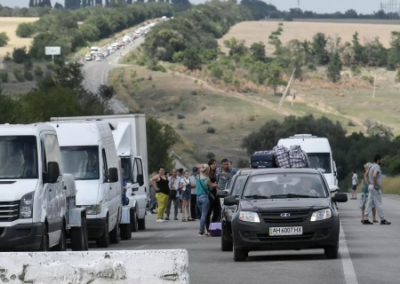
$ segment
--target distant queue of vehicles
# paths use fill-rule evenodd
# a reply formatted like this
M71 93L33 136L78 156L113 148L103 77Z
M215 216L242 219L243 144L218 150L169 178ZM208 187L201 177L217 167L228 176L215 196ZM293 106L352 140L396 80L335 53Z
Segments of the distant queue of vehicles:
M290 146L300 144L306 151L310 164L309 168L300 169L266 168L239 170L227 185L225 189L218 192L217 196L223 200L221 215L221 251L234 251L234 261L245 261L250 251L275 250L294 250L320 248L324 249L327 258L338 258L340 222L336 202L347 202L347 195L339 192L332 175L336 178L336 167L333 161L329 141L325 138L320 138L309 135L297 135L286 139L281 139L278 144ZM313 156L319 159L313 160Z
M54 118L51 122L26 125L0 124L0 250L10 251L15 250L44 251L53 250L64 251L67 247L67 239L70 239L72 250L88 250L88 240L96 241L97 247L108 247L110 243L118 243L120 239L126 240L131 238L131 233L145 228L148 181L147 172L147 147L145 121L145 115L136 115Z

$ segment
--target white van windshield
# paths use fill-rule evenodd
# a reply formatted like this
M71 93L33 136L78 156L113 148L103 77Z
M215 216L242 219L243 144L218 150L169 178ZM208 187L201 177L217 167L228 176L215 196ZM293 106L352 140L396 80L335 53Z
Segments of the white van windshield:
M331 166L331 157L330 153L307 153L310 164L310 168L312 168L320 170L323 174L328 174L332 173Z
M37 146L36 140L36 136L0 136L0 179L29 179L38 178Z
M75 146L73 147L61 147L61 151L63 166L65 172L73 175L76 180L88 180L99 179L99 150L98 146Z

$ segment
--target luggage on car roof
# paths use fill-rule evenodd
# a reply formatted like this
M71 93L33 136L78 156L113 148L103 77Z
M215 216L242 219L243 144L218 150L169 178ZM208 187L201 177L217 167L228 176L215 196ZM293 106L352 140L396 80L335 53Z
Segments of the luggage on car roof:
M307 158L306 153L302 150L300 145L293 145L291 146L290 147L289 154L290 166L293 168L304 168L308 167Z
M255 169L258 168L276 168L277 166L275 162L274 153L271 151L258 151L260 152L255 152L251 157L251 168Z

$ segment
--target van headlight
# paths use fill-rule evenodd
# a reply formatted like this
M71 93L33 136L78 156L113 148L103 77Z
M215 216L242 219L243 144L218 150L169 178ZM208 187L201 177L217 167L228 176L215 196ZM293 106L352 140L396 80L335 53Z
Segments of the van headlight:
M332 217L332 214L331 209L322 209L324 210L314 211L311 217L311 222L313 222L328 219Z
M34 192L31 192L26 194L21 198L20 205L20 218L32 218L33 206L33 204Z
M89 215L97 215L101 213L101 205L92 205L88 206L84 206L86 209L86 214Z
M239 215L239 220L242 221L247 222L260 223L260 219L258 214L254 212L249 212L241 211Z

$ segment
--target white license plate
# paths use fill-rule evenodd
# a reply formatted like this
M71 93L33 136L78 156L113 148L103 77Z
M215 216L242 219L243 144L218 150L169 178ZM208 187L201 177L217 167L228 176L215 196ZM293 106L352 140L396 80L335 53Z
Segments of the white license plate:
M303 233L303 227L299 226L300 227L270 227L269 230L269 235L272 236L279 236L298 235L302 235Z

